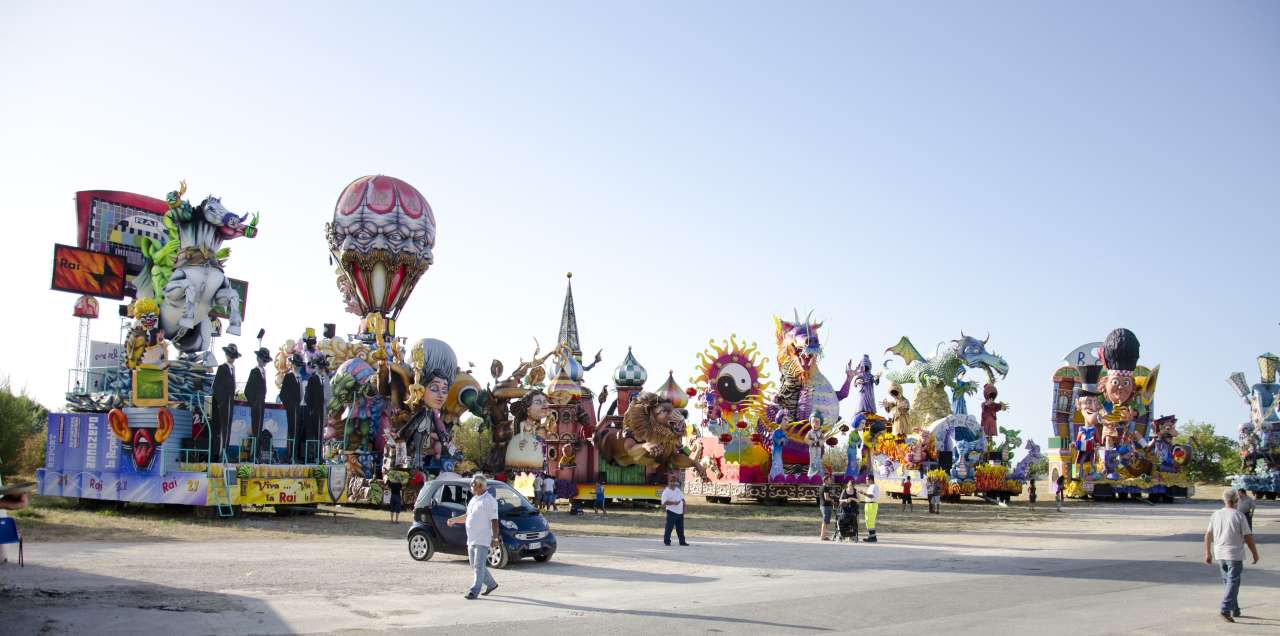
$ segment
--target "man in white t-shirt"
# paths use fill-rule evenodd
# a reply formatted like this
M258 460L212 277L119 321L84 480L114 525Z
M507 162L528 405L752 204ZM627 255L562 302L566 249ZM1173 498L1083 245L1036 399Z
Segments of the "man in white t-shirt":
M880 490L879 486L875 482L875 478L873 473L868 475L868 485L864 491L864 510L868 535L866 542L871 543L877 542L877 537L875 528L878 511Z
M451 526L464 522L466 529L469 561L474 570L474 581L465 598L473 601L479 595L488 595L499 586L487 570L487 562L490 549L501 549L501 536L498 520L498 506L496 500L487 488L487 481L483 475L477 473L471 480L472 497L468 503L465 515L450 518L447 523Z
M543 482L544 481L542 473L536 473L533 480L533 500L537 509L541 511L544 508L543 503L544 499Z
M1214 512L1211 518L1204 538L1205 552L1205 563L1211 565L1216 561L1220 569L1225 589L1219 614L1224 621L1234 623L1234 618L1241 615L1237 598L1242 578L1245 544L1251 549L1254 565L1259 561L1259 555L1249 525L1244 515L1236 507L1239 498L1235 490L1226 489L1222 496L1224 507Z
M545 504L549 510L556 510L556 497L555 493L556 479L550 475L546 475L543 481Z
M674 474L669 477L667 487L661 492L661 504L666 508L666 518L664 534L664 545L671 545L671 532L675 528L680 546L687 546L684 530L684 523L685 503L682 491L679 486L678 477Z

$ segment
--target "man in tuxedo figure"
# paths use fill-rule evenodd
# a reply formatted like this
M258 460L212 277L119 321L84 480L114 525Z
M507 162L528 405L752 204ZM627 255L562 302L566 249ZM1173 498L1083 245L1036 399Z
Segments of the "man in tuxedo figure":
M265 369L266 364L271 360L270 352L265 348L260 348L255 352L257 364L250 372L244 391L245 398L249 405L251 413L250 435L257 441L257 454L259 458L270 453L270 447L264 447L262 439L266 392ZM266 436L266 443L270 445L270 432Z
M302 433L299 426L300 414L303 397L303 389L298 377L298 369L304 364L300 354L295 353L290 356L289 361L293 369L284 376L278 398L285 411L288 429L288 433L294 438L293 459L294 463L303 463L306 439Z
M236 345L232 343L222 348L225 362L217 367L213 387L212 416L210 442L213 461L224 461L223 456L229 443L232 413L236 388L234 365L240 354Z
M296 438L308 441L320 439L321 430L326 413L326 399L325 382L327 378L327 358L322 354L318 354L313 360L315 368L306 381L303 397L303 405L300 411L299 432L294 434ZM306 457L306 447L304 441L303 450L303 461L310 461L314 458ZM319 461L317 456L314 461Z

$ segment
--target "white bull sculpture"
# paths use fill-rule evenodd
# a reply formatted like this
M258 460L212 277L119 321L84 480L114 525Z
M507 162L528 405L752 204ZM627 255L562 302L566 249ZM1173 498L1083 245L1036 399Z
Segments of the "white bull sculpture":
M157 249L157 243L149 242L143 249L149 261L137 280L138 298L158 297L160 301L160 325L166 336L183 353L193 353L205 350L211 344L212 325L209 315L214 306L227 308L229 317L228 332L233 335L241 334L239 294L231 287L222 267L229 251L220 247L224 241L242 236L252 238L257 235L258 215L237 215L227 210L218 197L208 196L197 207L182 199L187 187L184 182L178 190L167 195L169 209L164 219L169 241Z

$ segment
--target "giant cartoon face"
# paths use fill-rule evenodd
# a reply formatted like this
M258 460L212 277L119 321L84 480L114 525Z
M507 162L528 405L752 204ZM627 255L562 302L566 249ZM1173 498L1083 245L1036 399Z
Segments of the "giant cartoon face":
M1136 387L1133 375L1111 372L1103 380L1101 386L1103 394L1110 403L1116 405L1123 404L1133 397Z
M1102 406L1098 397L1090 395L1082 396L1077 399L1077 408L1081 413L1084 423L1087 425L1096 427L1100 425L1102 421Z
M542 420L548 415L547 400L545 396L541 394L535 394L530 398L528 412L529 419L536 421Z
M425 402L429 409L436 411L440 411L443 407L449 392L449 385L447 380L435 376L427 385L426 390Z
M351 288L342 291L355 295L347 301L355 305L361 313L378 312L394 316L404 304L417 281L433 262L433 252L436 236L436 222L431 208L424 197L412 186L396 178L379 175L359 178L344 189L336 204L332 223L326 227L331 250Z

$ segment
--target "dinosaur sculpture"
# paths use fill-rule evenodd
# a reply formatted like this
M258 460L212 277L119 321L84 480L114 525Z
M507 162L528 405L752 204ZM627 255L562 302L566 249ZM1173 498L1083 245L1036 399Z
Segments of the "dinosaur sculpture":
M142 248L148 262L135 281L139 298L156 298L161 301L160 323L166 337L183 353L196 353L206 349L212 336L212 325L208 314L215 305L227 308L229 319L228 334L240 335L240 296L230 285L223 269L229 251L221 247L224 241L243 236L251 239L257 235L258 215L236 215L227 210L218 197L208 196L196 207L182 198L187 186L183 181L180 188L166 195L168 210L164 218L169 240L163 244L147 238Z
M976 383L962 381L965 369L982 369L987 375L989 384L995 384L997 374L1002 378L1008 374L1008 365L1002 357L987 351L986 346L989 338L981 340L966 335L962 332L960 338L946 343L940 343L933 357L924 357L905 335L896 345L885 350L899 355L907 366L900 368L887 370L884 375L887 380L901 384L920 384L912 411L912 427L924 427L952 413L945 389L961 395L976 391Z

